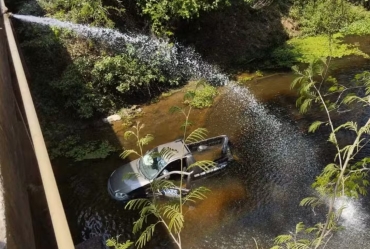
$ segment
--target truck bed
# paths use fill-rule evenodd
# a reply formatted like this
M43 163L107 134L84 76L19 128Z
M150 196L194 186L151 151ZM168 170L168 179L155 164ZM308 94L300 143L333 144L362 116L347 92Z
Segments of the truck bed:
M187 144L187 145L193 156L196 162L197 161L206 160L217 161L220 159L227 157L230 159L231 154L229 155L230 150L229 149L228 141L228 137L225 135L221 136L214 137L207 139L194 143Z

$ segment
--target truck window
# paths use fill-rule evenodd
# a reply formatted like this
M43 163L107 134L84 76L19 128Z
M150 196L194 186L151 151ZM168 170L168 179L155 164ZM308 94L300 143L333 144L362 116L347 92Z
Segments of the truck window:
M177 160L174 161L168 164L168 167L167 165L166 170L171 171L169 172L174 171L181 171L181 159L177 159ZM183 160L183 171L187 165L186 166L186 161L184 157L182 160Z

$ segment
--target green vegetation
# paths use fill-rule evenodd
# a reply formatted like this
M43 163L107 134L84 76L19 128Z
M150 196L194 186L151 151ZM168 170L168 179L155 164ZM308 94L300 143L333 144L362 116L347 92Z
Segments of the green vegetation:
M162 0L157 1L149 0L142 0L137 2L141 9L142 13L149 16L151 21L151 28L156 34L168 36L173 34L169 28L170 25L175 21L181 18L184 19L188 19L199 16L202 11L208 11L216 8L221 0L203 1L179 0L174 0L170 1Z
M301 206L309 206L313 209L320 206L327 209L326 218L323 222L320 222L311 227L307 227L302 223L298 223L296 229L295 233L278 236L275 240L275 244L274 249L285 248L297 249L300 248L324 248L334 232L341 229L339 222L345 205L337 208L333 205L342 197L347 197L356 198L367 193L367 186L369 186L369 182L367 178L369 170L370 157L355 158L367 143L369 143L370 125L370 119L363 124L359 124L354 121L349 121L343 124L335 125L333 120L332 113L339 110L348 112L352 110L358 110L358 107L368 107L370 104L370 73L366 72L356 75L355 79L353 83L344 85L340 84L332 77L327 77L329 65L324 61L311 63L307 69L300 72L296 66L294 70L298 77L292 82L292 88L297 89L299 96L297 103L301 113L305 113L316 105L326 114L326 119L313 122L309 128L309 132L314 132L324 125L330 128L330 134L327 140L335 147L336 153L333 161L327 165L313 183L312 186L315 191L315 196L303 199L300 203ZM339 134L346 131L354 134L352 141L344 144L341 140ZM359 94L359 89L363 90L363 94Z
M107 240L106 242L106 246L111 247L113 247L115 249L127 249L131 247L134 243L130 241L129 240L124 243L122 243L118 242L119 238L119 236L116 237L118 238L112 238Z
M348 1L337 0L331 1L324 0L314 1L304 1L296 0L290 10L290 17L298 23L303 36L312 36L324 34L328 34L332 35L340 31L341 27L346 27L352 23L369 17L369 13L363 8L355 5Z
M344 56L353 55L364 56L362 57L368 58L368 55L359 50L357 47L346 44L343 44L341 40L342 36L338 34L332 37L330 40L328 36L322 35L311 37L294 38L288 41L285 46L277 49L273 52L272 57L276 64L281 67L290 67L297 63L309 63L320 58L325 58L330 56L333 58L340 58Z
M370 33L370 18L368 15L367 17L361 20L358 20L352 23L351 24L340 29L340 33L347 35L369 35Z
M186 99L183 103L188 104L193 107L196 108L200 109L210 107L212 106L214 99L218 94L217 88L210 85L206 82L204 81L200 81L197 83L197 87L193 90L188 90L186 94L192 96L192 98L190 99Z
M124 8L121 3L117 0L113 0L114 5L103 5L102 0L71 0L67 1L61 0L50 1L46 0L37 0L37 2L43 10L49 16L53 17L57 19L71 21L75 23L90 24L94 26L113 27L115 26L113 21L109 18L109 12L115 12L121 16L124 12Z
M238 82L243 83L245 83L254 79L254 76L243 76L238 78Z
M288 17L292 20L298 30L296 31L299 35L289 40L282 46L276 49L272 52L271 61L266 64L269 67L282 67L289 68L298 63L310 63L315 60L325 57L340 58L344 56L353 55L368 57L367 55L354 46L342 43L344 35L363 35L370 34L370 13L365 9L350 2L337 0L333 1L320 0L320 1L300 1L294 1L293 5L290 9Z
M254 79L258 77L263 77L263 72L259 70L258 70L253 74L243 74L237 77L237 80L238 84L243 84L253 80Z
M185 81L180 79L169 76L155 63L147 64L130 54L120 54L113 56L101 56L89 58L85 57L77 58L72 65L68 66L59 80L52 82L51 86L56 89L65 100L65 108L70 108L82 118L88 118L96 116L98 114L115 112L123 106L133 102L135 98L148 99L158 92L169 87L178 85Z

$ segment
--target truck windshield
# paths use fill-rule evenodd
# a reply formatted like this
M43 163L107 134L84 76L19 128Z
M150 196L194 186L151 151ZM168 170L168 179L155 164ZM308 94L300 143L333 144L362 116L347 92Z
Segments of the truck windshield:
M152 154L157 153L158 149L156 148L148 152L142 157L140 158L139 163L139 168L141 172L145 177L146 178L150 180L154 179L157 175L166 165L167 164L165 160L161 157L153 157Z

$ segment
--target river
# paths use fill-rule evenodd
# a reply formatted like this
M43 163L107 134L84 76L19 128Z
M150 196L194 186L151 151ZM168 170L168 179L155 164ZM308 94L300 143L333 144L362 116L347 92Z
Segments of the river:
M334 156L326 141L327 131L323 130L315 134L307 134L307 128L310 122L320 117L320 114L301 116L295 106L295 95L289 87L294 76L289 73L280 73L275 75L251 81L241 86L232 84L220 88L220 94L212 108L192 111L191 119L196 127L205 127L210 131L210 136L224 134L230 137L237 160L217 176L195 183L212 189L207 199L188 208L185 228L182 235L184 248L204 249L213 248L256 248L255 240L260 248L268 248L272 246L274 237L294 230L295 224L301 221L311 224L322 218L319 211L315 213L309 208L299 207L299 203L302 198L312 195L310 185L318 173ZM69 163L60 161L54 165L57 175L59 187L74 241L78 243L94 236L102 236L104 239L120 235L122 240L133 239L131 234L132 224L138 214L124 210L124 205L113 200L109 196L106 188L109 175L124 162L115 154L105 160L87 161L80 163ZM145 114L138 119L146 125L144 132L155 134L154 146L181 137L180 126L184 120L179 116L173 116L168 113L169 106L181 105L183 93L180 91L154 104L142 107ZM362 199L355 201L351 201L343 216L343 222L347 229L338 233L327 248L364 248L370 241L370 235L366 232L369 228L369 205L364 204L368 200ZM335 76L341 81L349 80L357 73L370 67L369 60L356 57L348 57L333 61ZM163 230L157 229L153 241L146 248L175 248ZM123 139L124 128L120 122L115 122L112 128L122 146L130 146ZM369 40L349 37L348 42L357 42L365 52L370 52Z

